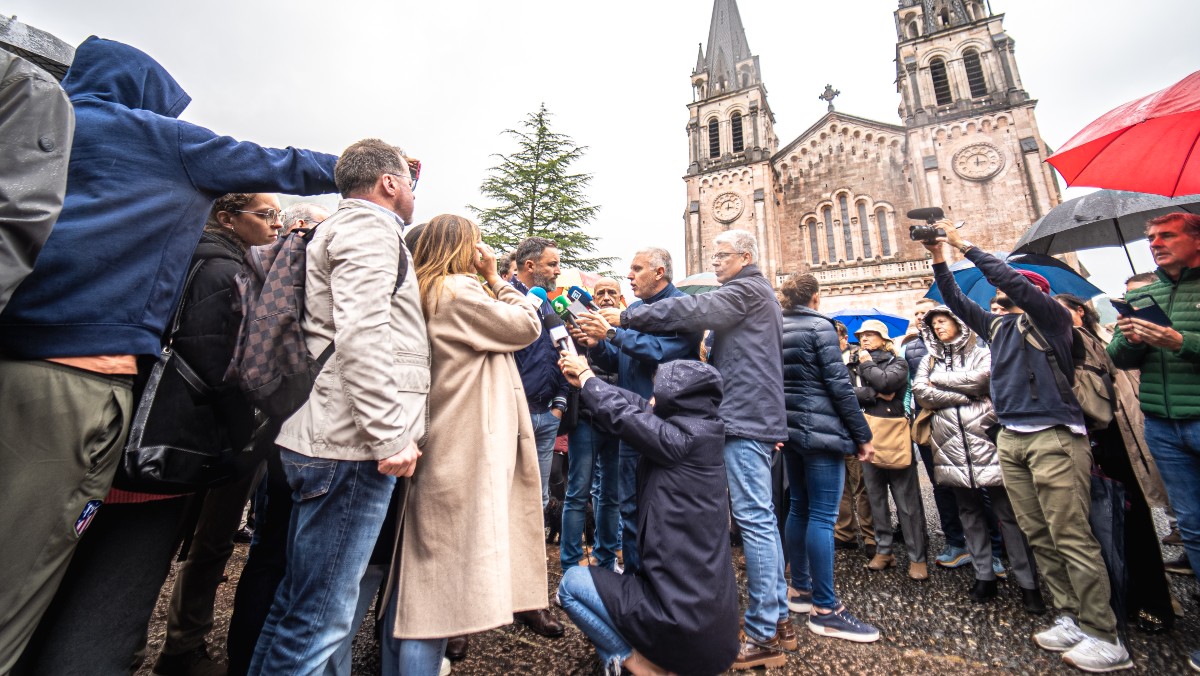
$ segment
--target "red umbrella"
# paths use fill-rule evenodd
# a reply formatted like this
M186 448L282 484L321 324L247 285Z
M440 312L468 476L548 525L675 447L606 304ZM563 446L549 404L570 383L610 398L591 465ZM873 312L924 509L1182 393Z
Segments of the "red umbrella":
M1118 107L1088 125L1048 160L1060 173L1069 186L1087 186L1173 196L1200 193L1200 70L1170 87Z

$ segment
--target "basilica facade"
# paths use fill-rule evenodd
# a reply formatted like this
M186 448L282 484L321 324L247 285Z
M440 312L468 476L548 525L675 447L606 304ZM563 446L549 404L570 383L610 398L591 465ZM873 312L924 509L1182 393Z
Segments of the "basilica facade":
M901 0L895 14L899 124L871 120L833 109L833 90L827 86L828 112L794 140L780 144L757 58L750 50L735 0L715 0L707 45L702 46L691 78L694 92L687 129L689 144L685 222L686 267L689 274L707 269L714 235L737 227L758 235L761 269L777 285L792 272L811 272L820 280L827 309L872 307L904 315L933 282L926 249L908 237L907 210L940 205L951 220L968 222L967 238L987 251L1008 251L1032 223L1061 201L1036 122L1035 104L1021 83L1012 40L1003 30L1003 18L981 0Z

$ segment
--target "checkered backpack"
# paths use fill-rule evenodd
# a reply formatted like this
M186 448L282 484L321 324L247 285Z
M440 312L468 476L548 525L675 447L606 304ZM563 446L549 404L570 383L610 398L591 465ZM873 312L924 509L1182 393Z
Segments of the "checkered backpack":
M225 377L227 382L236 382L252 403L272 419L284 419L301 407L310 395L315 379L334 350L333 342L315 359L308 352L301 324L304 312L306 273L306 248L314 229L295 229L269 245L251 248L236 279L234 306L240 307L241 317L233 358Z

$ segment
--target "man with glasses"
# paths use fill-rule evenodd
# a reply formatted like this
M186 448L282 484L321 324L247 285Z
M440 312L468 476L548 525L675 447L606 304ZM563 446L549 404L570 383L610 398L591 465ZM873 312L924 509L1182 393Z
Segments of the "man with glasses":
M700 334L695 332L675 332L651 333L612 326L605 316L619 322L620 311L615 305L608 307L596 300L602 312L585 314L579 321L581 329L588 336L589 356L601 369L617 373L617 385L649 400L653 393L653 378L659 364L679 359L699 359ZM627 277L634 295L638 298L629 309L655 304L663 299L687 296L672 284L673 266L669 252L659 247L647 247L634 254ZM623 563L628 573L636 572L641 565L637 549L637 518L636 487L638 450L621 441L619 449L618 493L622 526ZM597 284L596 293L605 287Z
M385 520L397 477L411 477L421 454L418 445L425 434L430 349L413 264L401 237L403 226L412 220L414 205L409 163L399 149L375 138L350 145L336 164L335 179L342 198L338 210L317 229L307 248L305 312L302 325L310 355L320 354L331 344L334 351L317 377L309 400L285 422L277 438L281 463L293 492L287 567L255 650L249 674L320 673L331 669L350 641L384 575L379 566L366 572Z
M606 319L625 328L657 333L714 331L714 340L709 363L716 367L724 380L724 397L718 413L726 423L725 463L728 476L733 517L742 531L749 598L742 644L732 669L783 666L786 656L777 648L795 649L798 641L789 614L781 539L772 503L772 455L788 437L784 404L782 362L782 312L771 285L755 264L758 256L757 240L750 232L729 229L714 238L714 251L710 260L721 287L702 295L665 298L655 303L630 308L616 316L606 310Z

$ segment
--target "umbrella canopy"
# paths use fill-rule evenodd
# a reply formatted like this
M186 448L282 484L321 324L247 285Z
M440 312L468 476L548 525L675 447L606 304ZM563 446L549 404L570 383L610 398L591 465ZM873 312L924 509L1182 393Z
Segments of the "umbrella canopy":
M1060 173L1069 186L1087 186L1152 193L1174 197L1200 193L1200 70L1171 86L1116 108L1089 124L1048 160Z
M1049 256L1033 254L1015 254L1010 256L1002 253L995 253L996 256L1015 269L1032 271L1042 275L1050 284L1051 294L1070 293L1085 299L1103 294L1101 290L1079 275L1065 263ZM969 260L963 260L950 267L960 289L973 301L986 309L995 294L995 287L984 278L982 273ZM935 282L924 297L943 302L942 295Z
M857 330L868 320L874 320L881 321L887 326L890 338L897 341L907 333L910 320L904 317L887 313L874 308L864 310L856 309L847 309L831 312L827 316L834 318L846 325L849 334L852 338Z
M715 273L710 271L691 275L682 279L675 283L676 288L690 295L696 295L712 291L720 286Z
M594 285L601 278L598 274L573 268L562 268L557 279L557 287L553 292L548 294L549 299L555 298L563 294L573 286L579 286L592 293Z
M1145 238L1145 223L1150 219L1175 211L1200 213L1200 195L1172 198L1151 194L1111 190L1102 190L1061 203L1032 225L1014 247L1016 253L1059 254L1107 246L1124 246L1129 242Z

